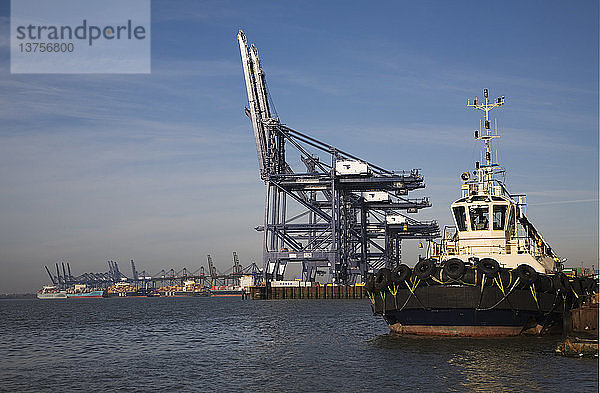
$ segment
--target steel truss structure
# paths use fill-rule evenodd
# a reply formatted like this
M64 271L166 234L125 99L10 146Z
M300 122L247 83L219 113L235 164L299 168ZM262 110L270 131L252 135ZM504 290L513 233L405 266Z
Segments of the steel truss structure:
M346 284L361 282L367 274L385 266L390 268L401 263L401 239L432 239L440 236L437 221L419 221L406 215L431 206L428 198L408 199L408 192L425 187L424 179L417 169L406 171L392 171L382 168L282 124L273 110L256 46L248 46L244 33L240 31L238 36L249 106L244 110L252 122L258 157L260 176L266 185L264 224L255 229L263 232L263 263L267 280L282 280L286 275L286 267L291 264L302 265L302 277L294 277L306 281L314 281L329 268L334 282ZM301 159L300 170L285 159L289 148Z

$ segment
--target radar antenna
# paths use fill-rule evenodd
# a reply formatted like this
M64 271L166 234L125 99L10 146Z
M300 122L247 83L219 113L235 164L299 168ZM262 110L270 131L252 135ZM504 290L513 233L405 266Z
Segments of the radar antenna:
M480 168L479 163L476 163L476 168L485 176L478 176L480 181L483 181L484 183L493 182L494 167L499 167L498 163L493 161L490 145L490 140L501 137L496 130L496 134L492 133L490 125L489 113L492 109L504 105L505 100L504 96L499 97L494 101L489 101L488 89L484 89L484 103L478 103L478 97L475 98L472 103L467 99L467 107L471 107L484 112L484 117L483 121L484 131L481 130L481 122L479 129L474 132L475 139L484 141L485 163Z

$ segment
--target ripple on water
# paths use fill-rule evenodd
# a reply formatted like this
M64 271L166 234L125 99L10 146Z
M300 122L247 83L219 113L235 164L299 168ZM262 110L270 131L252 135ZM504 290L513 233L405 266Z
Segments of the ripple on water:
M568 359L553 355L555 339L529 337L505 339L433 338L411 338L390 334L382 319L372 316L368 301L323 300L257 301L201 298L186 299L149 298L145 299L99 299L84 301L0 301L0 371L0 390L37 392L74 390L91 391L276 391L345 391L367 390L388 391L596 391L598 380L598 360Z

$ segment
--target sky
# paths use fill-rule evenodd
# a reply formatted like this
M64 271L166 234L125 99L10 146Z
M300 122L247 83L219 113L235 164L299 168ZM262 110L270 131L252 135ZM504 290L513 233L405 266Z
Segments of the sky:
M506 106L493 112L500 128L499 159L507 170L507 187L514 193L527 193L529 218L569 266L598 266L598 38L599 5L596 0L475 2L467 1L383 1L379 2L317 1L151 1L151 74L10 74L9 1L0 0L0 269L0 293L31 292L49 281L43 266L69 260L73 274L107 271L107 260L117 261L122 271L130 275L129 260L134 258L138 270L154 274L163 269L206 266L206 254L211 254L220 272L232 266L231 251L237 251L243 266L262 260L261 235L252 228L262 224L265 185L260 181L251 124L243 110L247 100L236 35L240 28L257 45L273 101L283 124L392 170L421 168L427 187L409 197L429 196L433 206L415 217L438 220L441 226L452 224L448 205L459 197L460 173L472 169L480 151L472 136L481 115L465 106L467 98L482 97L482 88L489 88L491 96L506 96ZM404 248L406 261L417 252L415 244Z

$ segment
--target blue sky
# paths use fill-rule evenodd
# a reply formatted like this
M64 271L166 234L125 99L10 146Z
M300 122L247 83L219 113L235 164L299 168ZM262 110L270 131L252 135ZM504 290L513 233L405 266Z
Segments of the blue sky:
M260 235L252 229L262 221L264 185L260 181L251 124L242 111L247 102L236 35L241 27L251 43L256 43L279 116L288 125L390 169L422 168L428 187L414 196L429 196L434 206L419 215L450 225L449 204L458 197L459 173L472 168L479 155L471 133L479 125L479 114L465 107L466 99L481 96L482 88L506 97L506 106L495 113L501 129L500 159L507 168L509 190L528 194L529 216L558 253L574 265L598 265L598 1L507 1L499 3L424 1L370 2L252 2L152 1L152 73L148 75L11 75L9 53L9 1L0 3L0 251L0 268L12 274L0 274L0 292L31 291L47 281L42 266L63 257L69 260L75 273L106 270L106 259L117 260L127 274L128 259L134 258L139 268L155 273L162 268L198 268L211 253L219 270L229 269L232 251L237 250L244 265L261 259ZM408 245L405 252L407 258L418 253Z

